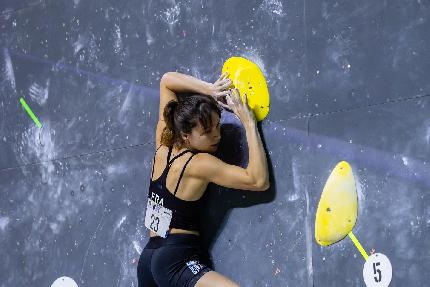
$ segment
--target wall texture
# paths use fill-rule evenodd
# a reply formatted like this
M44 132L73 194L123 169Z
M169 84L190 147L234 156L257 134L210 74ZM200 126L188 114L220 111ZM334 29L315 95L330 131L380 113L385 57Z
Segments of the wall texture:
M219 76L223 62L231 56L244 56L257 63L267 78L271 99L271 113L259 126L269 161L272 187L265 193L226 189L211 184L205 196L206 209L202 216L204 240L208 247L215 270L234 279L242 286L364 286L362 275L364 260L349 239L323 249L314 241L314 221L318 201L326 180L337 162L345 160L351 164L358 183L360 213L354 231L367 251L373 248L389 257L393 267L392 286L426 286L430 280L430 174L430 16L429 0L387 1L282 1L278 0L222 1L11 0L0 2L0 209L0 286L51 286L55 279L65 275L72 278L81 286L137 286L136 272L137 260L148 238L144 223L144 211L154 151L155 126L158 115L158 86L161 76L168 71L181 71L212 82ZM240 122L228 112L222 112L222 141L217 155L227 162L243 166L247 164L247 144ZM43 124L40 130L27 115L19 102L22 96Z

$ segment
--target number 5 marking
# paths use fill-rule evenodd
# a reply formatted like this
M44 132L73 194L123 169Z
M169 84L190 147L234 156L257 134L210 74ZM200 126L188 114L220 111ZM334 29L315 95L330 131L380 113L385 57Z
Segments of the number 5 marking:
M375 282L381 282L382 279L382 275L380 270L375 267L380 265L380 262L375 262L377 263L373 263L373 268L375 276L378 272L378 277L374 276Z

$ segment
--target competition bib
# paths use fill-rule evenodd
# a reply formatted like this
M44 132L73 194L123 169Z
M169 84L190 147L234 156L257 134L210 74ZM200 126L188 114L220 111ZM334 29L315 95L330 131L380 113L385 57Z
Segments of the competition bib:
M145 226L160 236L166 239L168 232L169 228L172 217L172 212L171 210L160 205L156 203L148 197L147 208L146 207L145 221Z

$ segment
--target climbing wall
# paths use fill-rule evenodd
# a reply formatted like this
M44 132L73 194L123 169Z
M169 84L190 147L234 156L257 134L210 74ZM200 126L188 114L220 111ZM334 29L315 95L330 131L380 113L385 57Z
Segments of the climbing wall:
M316 208L327 179L338 162L347 161L351 166L356 180L359 210L354 232L368 254L372 248L388 257L392 266L391 286L425 286L429 282L430 218L430 51L429 46L430 2L425 0L405 1L291 1L269 0L250 1L56 0L2 0L0 4L0 203L0 286L43 286L66 287L66 277L78 286L137 286L136 268L139 256L148 239L148 233L144 225L144 212L150 176L159 103L159 80L166 71L179 71L213 83L218 78L224 61L233 56L245 57L258 65L266 78L270 94L270 113L258 126L268 157L271 186L265 193L228 189L211 184L205 196L202 237L215 270L231 278L242 286L303 286L310 287L365 286L363 279L364 259L349 238L327 247L318 246L314 233ZM244 129L235 116L225 110L222 115L222 139L217 156L227 162L245 167L249 158ZM40 125L26 112L23 102L30 108Z

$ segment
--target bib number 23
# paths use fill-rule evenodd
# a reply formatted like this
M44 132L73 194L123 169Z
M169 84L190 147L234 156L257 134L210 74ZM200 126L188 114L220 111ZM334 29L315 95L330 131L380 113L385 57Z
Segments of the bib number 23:
M157 232L159 228L159 224L160 220L156 215L152 214L151 215L151 220L150 229L154 231L155 232Z
M148 200L145 217L145 226L154 232L158 235L164 238L167 237L168 232L170 224L172 217L172 212L171 210L160 205L156 203L148 197Z

